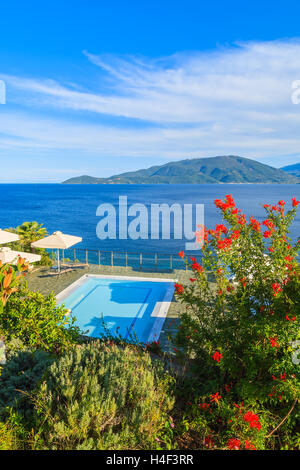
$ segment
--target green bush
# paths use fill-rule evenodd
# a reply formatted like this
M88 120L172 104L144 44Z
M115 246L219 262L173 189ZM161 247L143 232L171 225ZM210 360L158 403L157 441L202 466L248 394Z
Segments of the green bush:
M0 422L0 450L14 450L15 448L15 436L13 430L6 421L5 423L1 422Z
M48 253L45 249L37 248L35 249L35 253L41 255L41 259L40 261L36 263L36 265L45 266L50 266L52 265L52 261L49 251Z
M18 344L23 350L13 350L8 347L7 362L2 368L0 375L0 417L8 419L11 409L12 409L24 418L29 419L32 417L33 405L30 395L42 378L47 368L54 360L49 354L43 351L33 351Z
M55 297L53 293L45 296L38 292L32 292L22 286L19 291L15 292L9 299L2 313L0 312L0 335L2 335L9 341L14 338L21 338L25 345L31 348L38 349L36 348L55 353L61 353L67 350L79 339L79 329L74 324L75 318L67 314L67 310L61 306L57 306Z
M161 365L152 363L149 354L128 346L123 348L99 342L94 342L77 348L62 357L48 369L46 378L34 396L36 410L39 417L39 440L42 449L98 449L148 449L153 446L157 434L166 421L168 412L174 403L168 394L168 376L164 373Z
M28 431L24 426L22 417L16 412L10 409L10 414L4 423L0 421L0 450L34 450L36 446L35 445L35 438L31 431Z

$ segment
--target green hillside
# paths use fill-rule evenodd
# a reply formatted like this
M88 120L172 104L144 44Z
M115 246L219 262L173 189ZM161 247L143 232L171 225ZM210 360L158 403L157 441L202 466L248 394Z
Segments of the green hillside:
M210 158L188 159L174 162L170 162L160 166L156 166L146 169L114 175L109 178L97 178L89 176L85 176L75 177L64 181L64 184L181 184L234 183L262 183L288 184L299 183L300 179L293 175L291 175L281 169L277 169L250 159L237 156L218 156Z
M282 170L292 175L300 178L300 163L297 163L297 164L286 166L282 168Z

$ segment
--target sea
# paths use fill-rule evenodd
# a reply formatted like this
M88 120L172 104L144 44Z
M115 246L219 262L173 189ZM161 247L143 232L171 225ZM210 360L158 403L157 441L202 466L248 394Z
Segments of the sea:
M204 223L209 228L214 228L222 219L219 211L214 204L215 198L223 198L227 194L232 194L238 207L244 212L247 217L253 216L261 222L265 219L265 211L262 205L266 203L274 205L280 200L286 201L286 208L291 207L291 200L293 196L300 200L300 185L227 184L183 185L75 185L53 184L0 184L0 228L16 227L26 221L35 221L43 223L49 234L55 231L61 231L65 233L80 236L84 239L76 248L95 250L160 253L176 254L186 247L186 238L174 238L174 230L171 217L170 237L164 238L161 229L156 239L151 238L150 208L152 204L178 204L182 207L186 205L192 205L193 221L196 230L196 205L204 205ZM120 238L118 233L119 197L127 198L128 207L134 204L142 204L149 213L148 239L144 229L143 238ZM96 232L98 224L102 217L97 214L97 207L107 204L114 206L116 213L116 238L99 239ZM300 235L300 209L290 231L291 238L295 243ZM133 220L133 216L127 220Z

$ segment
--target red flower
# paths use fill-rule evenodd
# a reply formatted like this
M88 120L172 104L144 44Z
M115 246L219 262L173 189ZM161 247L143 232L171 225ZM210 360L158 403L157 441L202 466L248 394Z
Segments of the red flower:
M209 436L208 436L204 439L203 443L205 447L209 448L213 447L215 443L213 439Z
M182 294L184 291L183 286L180 284L175 284L174 286L176 290L177 295L178 294Z
M216 232L223 233L229 232L228 231L228 229L222 224L218 224L220 225L216 225Z
M215 205L223 211L224 211L230 208L234 208L235 207L235 203L231 194L225 196L225 201L224 203L221 199L217 199L214 201Z
M235 207L235 203L233 198L232 195L233 194L230 194L225 196L226 200L226 202L229 208L233 208Z
M184 251L180 251L178 254L178 256L182 258L183 259L185 255Z
M236 438L232 438L228 440L227 447L231 450L240 450L241 444L241 442Z
M259 420L259 416L255 414L251 411L247 411L243 418L244 420L244 421L248 422L250 426L250 428L255 428L258 430L262 429L261 428L261 425Z
M297 207L300 202L300 201L296 200L296 199L294 196L292 199L292 205L293 207Z
M286 378L286 373L283 373L285 374L280 373L280 380L283 382L285 382Z
M270 342L272 347L276 347L279 348L280 346L277 342L277 336L274 336L274 338L270 337L269 338Z
M253 230L259 232L260 230L260 223L255 219L251 216L250 219L250 224Z
M224 202L220 199L216 199L214 202L216 206L217 207L221 209L223 211L225 211L228 207L226 203L222 203Z
M288 315L287 315L285 316L286 320L290 321L288 322L295 321L296 320L296 316L294 316L291 318L290 319Z
M253 444L252 445L249 441L245 440L245 449L248 450L256 450L256 449Z
M270 238L272 233L271 231L266 231L263 233L263 237L266 238Z
M219 249L221 250L225 250L230 249L231 243L232 242L231 238L227 238L223 240L217 240L217 244Z
M206 409L210 407L210 404L205 403L198 405L201 407L199 408Z
M192 265L192 269L198 271L200 273L204 272L203 271L203 269L201 265L195 261L194 261Z
M272 229L276 226L274 224L271 220L267 219L264 221L263 222L263 226L264 224L267 228Z
M211 394L210 396L211 398L211 402L215 402L218 403L222 398L217 391L215 394Z
M238 224L243 225L247 224L246 223L246 220L244 214L240 215L237 217L237 220Z
M233 230L231 237L231 239L232 239L234 240L239 238L240 234L240 230Z
M281 289L279 284L278 283L274 283L273 281L272 286L272 288L274 292L274 297L276 297L278 293L279 292L283 290Z
M196 280L196 278L190 278L190 282L195 282Z
M214 358L212 359L219 363L223 356L222 357L222 353L220 353L217 351L215 351L212 356Z

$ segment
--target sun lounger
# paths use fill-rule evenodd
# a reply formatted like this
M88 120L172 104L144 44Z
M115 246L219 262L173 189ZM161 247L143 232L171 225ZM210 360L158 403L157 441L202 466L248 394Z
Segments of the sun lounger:
M63 274L68 272L72 272L74 269L71 267L61 267L59 271L57 266L52 266L50 269L49 275L58 275Z
M66 262L60 265L63 267L68 268L85 268L87 265L84 263L80 263L70 262L66 263Z

